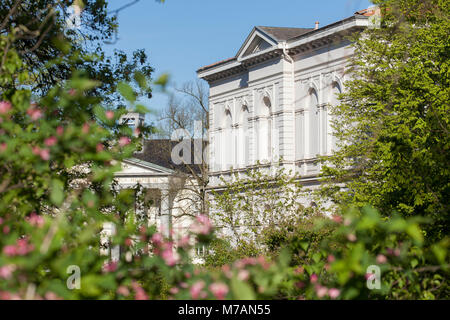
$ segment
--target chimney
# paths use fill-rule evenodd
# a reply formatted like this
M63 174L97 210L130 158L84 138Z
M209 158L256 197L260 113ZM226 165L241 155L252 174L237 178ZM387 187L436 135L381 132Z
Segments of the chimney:
M319 21L317 21L315 22L315 26L314 30L317 30L319 27Z

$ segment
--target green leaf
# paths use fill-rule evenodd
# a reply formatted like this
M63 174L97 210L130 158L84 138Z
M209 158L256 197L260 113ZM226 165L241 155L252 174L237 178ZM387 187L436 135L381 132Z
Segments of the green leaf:
M126 83L122 82L120 82L117 86L117 88L120 94L128 101L132 103L135 102L136 98L135 94L131 86Z
M61 205L64 199L64 185L60 180L54 179L53 179L51 183L51 188L50 199L52 203L58 206Z
M240 300L255 300L256 298L255 294L253 290L250 286L250 285L237 279L235 276L231 281L231 289L233 293L235 299Z

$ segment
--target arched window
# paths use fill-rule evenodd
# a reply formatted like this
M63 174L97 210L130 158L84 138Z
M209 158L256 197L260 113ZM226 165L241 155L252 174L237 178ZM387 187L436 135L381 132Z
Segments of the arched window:
M266 93L262 96L260 110L260 118L258 122L258 146L257 155L256 159L262 161L268 161L271 159L272 139L272 127L271 110L272 104L270 96Z
M222 170L229 170L232 165L233 167L233 151L232 153L233 148L232 127L232 117L230 108L227 106L224 113L222 132Z
M319 102L317 93L315 89L310 89L309 94L308 100L309 100L308 104L309 118L309 131L308 133L309 137L308 142L309 140L309 158L315 158L320 151L319 146L320 141L319 130L319 119L320 121L318 105Z
M329 101L331 106L335 106L339 105L340 101L339 101L338 97L342 92L341 85L336 81L332 83L331 94ZM328 152L330 153L334 150L336 149L336 138L334 134L333 135L333 130L331 126L331 119L332 121L331 115L327 111L328 119L327 123L328 127L328 137L329 141L328 146Z
M248 124L249 110L247 104L243 104L241 108L239 113L238 132L236 141L237 159L236 167L241 168L245 167L248 163L249 159L249 135L250 133L248 128Z
M295 155L295 159L298 160L304 159L305 155L304 144L305 146L304 139L305 135L304 130L304 111L300 111L295 113Z

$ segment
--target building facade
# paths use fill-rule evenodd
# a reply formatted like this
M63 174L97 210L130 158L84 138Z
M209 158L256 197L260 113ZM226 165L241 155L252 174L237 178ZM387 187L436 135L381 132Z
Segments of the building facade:
M329 106L337 103L337 95L344 90L349 60L353 53L348 36L369 26L376 9L367 9L358 12L350 17L323 27L303 28L254 27L235 57L201 68L197 71L198 77L207 81L210 88L209 104L210 108L209 153L210 182L212 188L220 186L220 178L230 176L231 170L242 172L257 165L261 167L270 167L277 163L301 175L306 184L317 185L320 166L317 162L318 156L332 154L336 142L330 124Z

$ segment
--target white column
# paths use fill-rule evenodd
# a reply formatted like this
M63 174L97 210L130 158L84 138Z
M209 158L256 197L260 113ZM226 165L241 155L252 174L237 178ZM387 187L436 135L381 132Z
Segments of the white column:
M171 237L172 221L172 215L170 203L169 190L167 189L161 189L161 232L164 237L169 238Z

